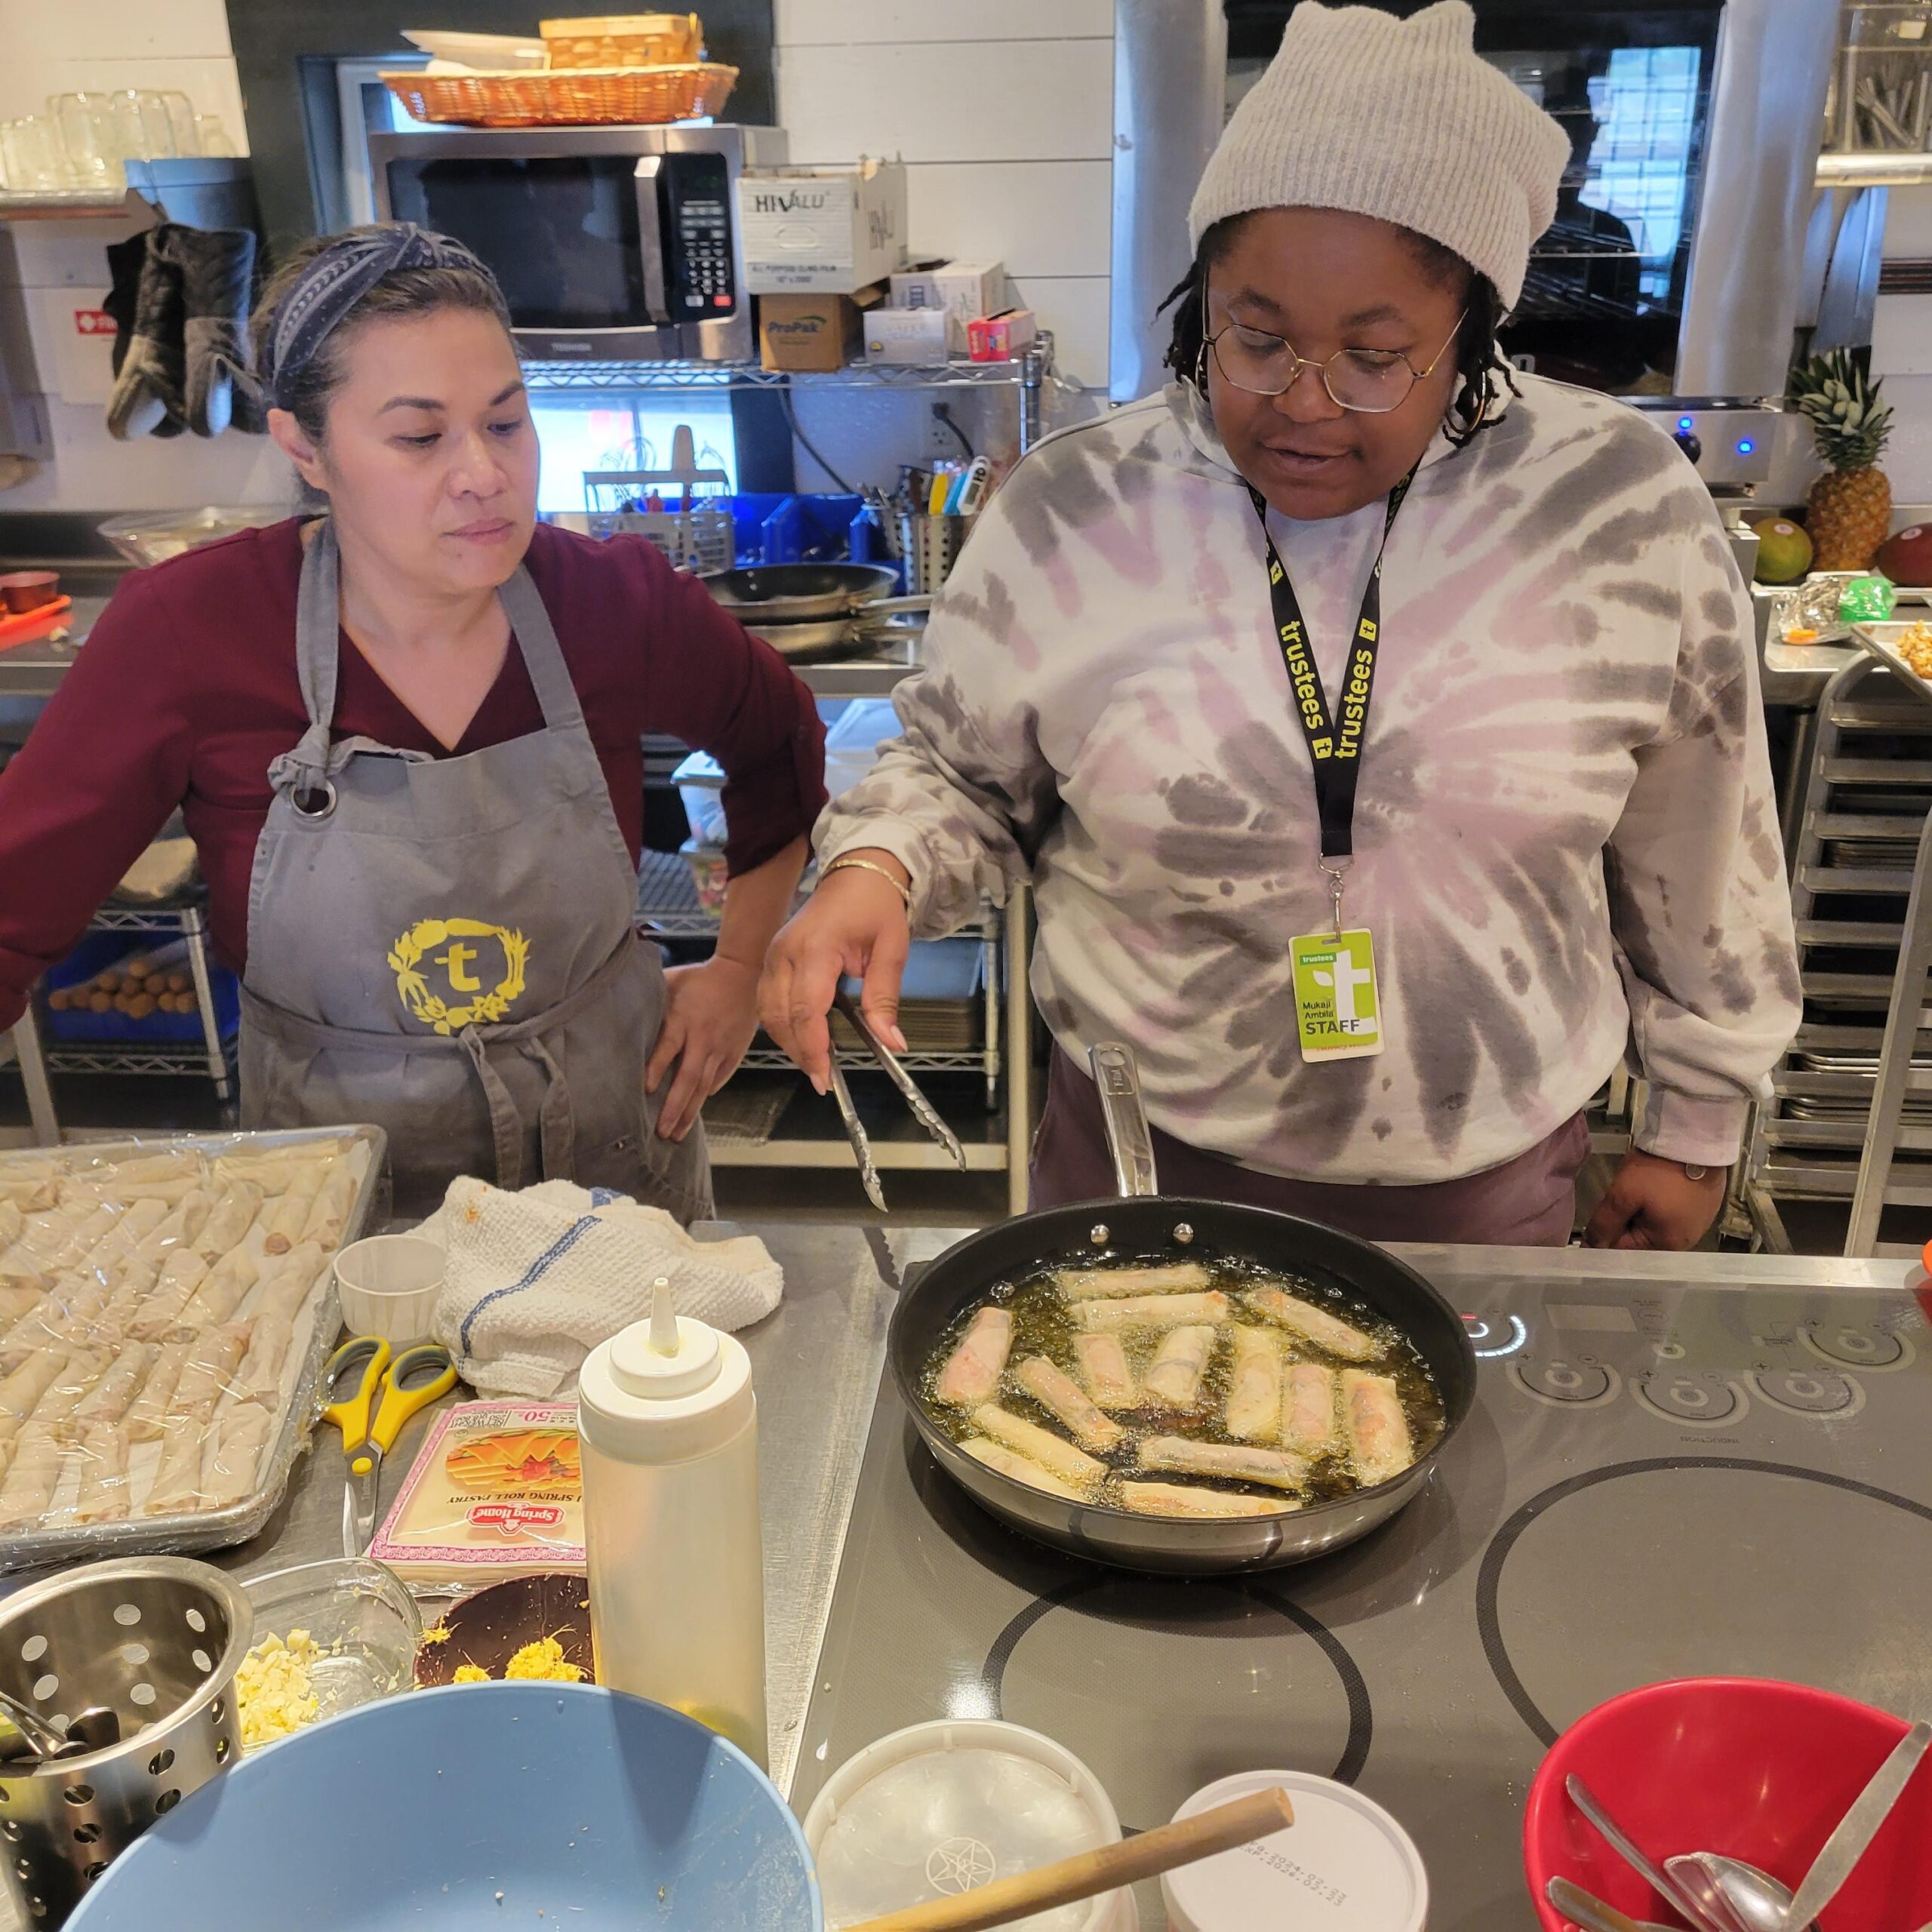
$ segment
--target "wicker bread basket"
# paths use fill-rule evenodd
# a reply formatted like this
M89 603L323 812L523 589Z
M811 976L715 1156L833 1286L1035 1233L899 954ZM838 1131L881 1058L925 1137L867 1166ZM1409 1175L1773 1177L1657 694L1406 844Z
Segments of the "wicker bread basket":
M718 63L692 63L665 66L446 75L412 72L383 73L380 78L415 118L424 122L495 128L666 123L718 114L739 76L737 67Z
M641 15L556 19L540 21L540 28L550 69L591 69L681 64L699 61L703 58L703 29L697 14L650 14Z

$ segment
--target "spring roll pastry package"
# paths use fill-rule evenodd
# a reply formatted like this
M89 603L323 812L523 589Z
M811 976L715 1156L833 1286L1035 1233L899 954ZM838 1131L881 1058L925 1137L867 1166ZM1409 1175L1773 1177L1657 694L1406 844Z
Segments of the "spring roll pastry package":
M70 1147L56 1154L0 1155L0 1561L15 1565L66 1557L76 1534L115 1549L149 1527L165 1542L177 1519L205 1518L252 1498L296 1395L325 1296L330 1264L374 1152L369 1142L352 1137L256 1141L247 1137L124 1148Z
M368 1554L412 1583L469 1587L537 1572L583 1569L585 1561L580 1458L574 1404L476 1402L455 1405L438 1415Z

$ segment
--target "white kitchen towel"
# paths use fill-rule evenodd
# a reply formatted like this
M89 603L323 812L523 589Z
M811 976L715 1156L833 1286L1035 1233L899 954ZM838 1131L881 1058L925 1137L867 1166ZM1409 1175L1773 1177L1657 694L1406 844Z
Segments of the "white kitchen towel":
M571 1387L590 1349L649 1313L653 1284L660 1276L670 1281L677 1312L727 1331L744 1327L771 1313L783 1294L783 1272L760 1240L748 1235L715 1241L697 1241L668 1214L612 1192L552 1180L512 1193L465 1176L451 1183L440 1212L420 1231L445 1244L448 1268L434 1318L435 1337L450 1349L462 1377L487 1397L553 1398Z

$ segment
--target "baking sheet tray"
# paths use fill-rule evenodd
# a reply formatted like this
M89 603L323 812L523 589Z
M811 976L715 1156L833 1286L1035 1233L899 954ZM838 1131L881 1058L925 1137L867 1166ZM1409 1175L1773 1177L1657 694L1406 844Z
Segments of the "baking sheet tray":
M1929 703L1932 703L1932 684L1911 668L1897 648L1897 639L1915 626L1912 623L1894 621L1883 623L1860 623L1850 626L1850 635L1864 650L1884 663Z
M42 1528L0 1537L0 1571L155 1552L186 1554L242 1543L260 1533L281 1500L296 1461L313 1429L315 1392L318 1377L341 1327L331 1257L303 1309L310 1326L281 1420L251 1496L226 1507L103 1524ZM321 1143L361 1143L369 1149L367 1161L337 1251L361 1236L371 1218L382 1180L386 1147L386 1132L373 1124L306 1130L149 1136L0 1152L0 1169L12 1158L62 1161L79 1169L91 1162L177 1152L202 1154L211 1159L229 1154L259 1154Z

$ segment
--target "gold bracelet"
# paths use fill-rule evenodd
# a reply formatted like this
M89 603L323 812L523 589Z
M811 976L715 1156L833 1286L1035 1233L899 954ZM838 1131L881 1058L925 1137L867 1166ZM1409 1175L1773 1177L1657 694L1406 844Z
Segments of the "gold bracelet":
M838 858L824 869L820 877L826 879L841 869L862 869L884 879L899 894L903 901L909 919L913 903L911 890L884 868L870 861L854 857Z

